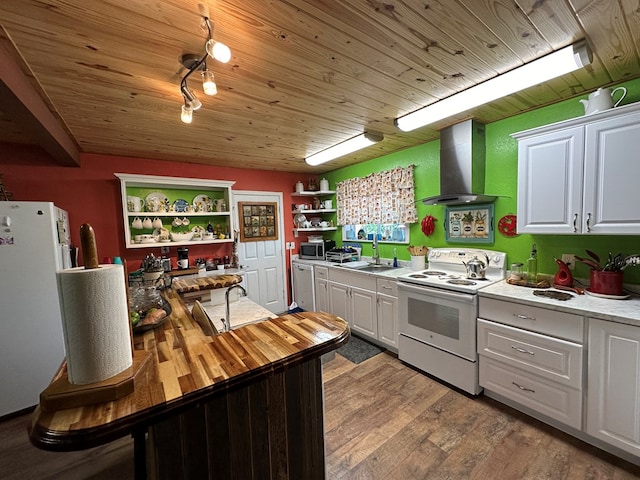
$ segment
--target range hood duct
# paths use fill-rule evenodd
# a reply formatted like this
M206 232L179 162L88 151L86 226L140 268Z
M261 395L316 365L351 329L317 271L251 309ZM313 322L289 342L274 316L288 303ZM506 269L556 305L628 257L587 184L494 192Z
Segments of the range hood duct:
M440 195L421 199L422 203L429 205L460 205L474 203L491 203L498 197L484 194L486 154L485 126L473 120L468 120L443 129L440 133Z

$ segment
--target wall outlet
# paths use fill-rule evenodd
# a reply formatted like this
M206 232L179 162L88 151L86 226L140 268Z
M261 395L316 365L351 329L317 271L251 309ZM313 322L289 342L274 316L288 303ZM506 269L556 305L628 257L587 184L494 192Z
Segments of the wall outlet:
M562 256L561 260L567 265L570 270L574 270L576 261L575 259L575 255L573 254L562 254Z
M161 246L161 254L166 255L164 254L169 254L170 250L170 247L166 246Z
M295 248L295 242L286 242L286 249L289 250L294 250Z

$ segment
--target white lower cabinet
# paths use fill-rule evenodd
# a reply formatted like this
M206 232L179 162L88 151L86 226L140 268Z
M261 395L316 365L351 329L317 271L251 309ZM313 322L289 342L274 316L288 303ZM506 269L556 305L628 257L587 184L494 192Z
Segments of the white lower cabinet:
M398 312L397 287L395 279L385 279L377 278L377 311L378 339L386 345L397 351L398 345Z
M330 308L328 282L328 268L318 266L314 268L314 282L315 294L316 310L319 311L329 312Z
M493 299L481 299L478 327L479 382L489 396L494 393L512 402L516 408L520 405L578 430L582 428L583 357L582 334L578 335L583 329L582 317L536 307L525 306ZM546 316L553 318L553 322L571 326L569 340L552 336ZM531 331L538 325L542 332ZM500 320L506 320L510 325L503 324Z
M377 321L376 298L376 292L355 287L351 287L350 291L351 301L351 314L353 322L352 329L357 332L376 339L378 334Z
M482 387L549 417L577 429L581 429L582 407L582 345L480 319L478 325L479 380Z
M589 318L588 350L589 361L586 430L588 434L636 456L640 456L640 327Z
M353 331L365 337L383 344L392 350L397 351L397 290L395 286L395 279L388 278L378 278L374 275L354 272L339 268L330 268L329 272L328 293L329 309L331 313L339 316L346 320ZM316 288L323 288L318 284Z

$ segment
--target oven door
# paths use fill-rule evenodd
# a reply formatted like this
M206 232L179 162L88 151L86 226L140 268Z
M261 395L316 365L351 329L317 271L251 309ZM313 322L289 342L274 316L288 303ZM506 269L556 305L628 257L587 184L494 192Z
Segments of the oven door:
M398 306L399 332L427 344L474 362L477 360L476 339L477 302L477 295L405 283L397 281L398 291Z

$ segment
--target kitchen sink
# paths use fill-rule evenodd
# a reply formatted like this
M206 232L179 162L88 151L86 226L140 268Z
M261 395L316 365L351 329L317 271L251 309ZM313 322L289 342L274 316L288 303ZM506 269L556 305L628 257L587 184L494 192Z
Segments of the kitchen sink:
M373 272L381 272L393 269L394 267L390 265L384 265L382 264L378 265L374 264L370 264L370 265L362 267L361 267L354 269L358 271Z
M378 264L370 263L366 261L357 261L355 262L349 262L337 265L338 266L358 271L371 272L381 272L393 269L394 267L389 264Z

